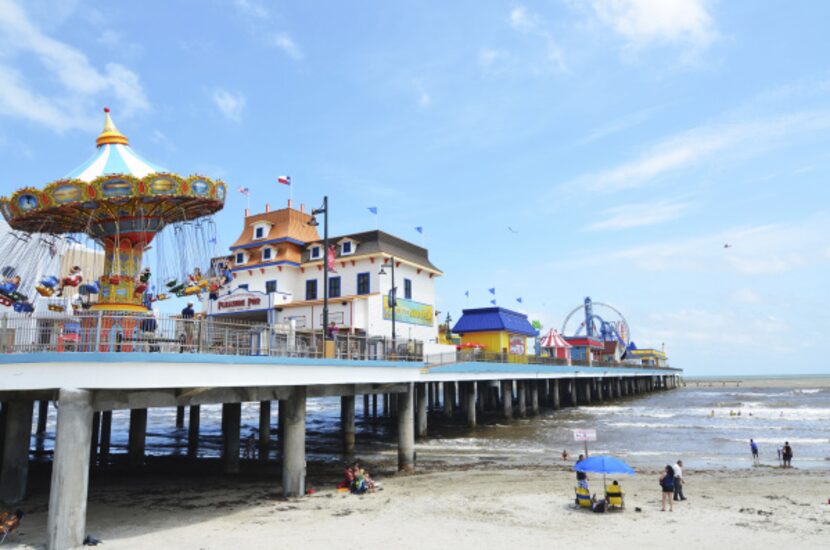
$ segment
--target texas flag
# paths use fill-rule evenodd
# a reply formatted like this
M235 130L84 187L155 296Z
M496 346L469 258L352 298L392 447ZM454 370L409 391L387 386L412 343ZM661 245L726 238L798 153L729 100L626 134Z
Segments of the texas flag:
M278 179L278 183L285 185L291 185L291 177L289 176L279 176Z

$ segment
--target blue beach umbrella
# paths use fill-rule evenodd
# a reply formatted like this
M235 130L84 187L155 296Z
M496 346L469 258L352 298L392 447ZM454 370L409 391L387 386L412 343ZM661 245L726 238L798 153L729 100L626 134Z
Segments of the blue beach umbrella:
M574 465L573 470L581 472L602 473L604 485L607 489L606 474L614 474L635 475L635 470L623 461L613 456L601 455L589 457L578 462Z

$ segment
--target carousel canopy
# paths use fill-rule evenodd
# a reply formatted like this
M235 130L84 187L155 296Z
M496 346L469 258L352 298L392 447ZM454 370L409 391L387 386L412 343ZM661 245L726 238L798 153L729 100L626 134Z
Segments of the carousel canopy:
M540 346L544 348L562 348L566 349L572 347L568 342L563 339L556 329L552 328L540 341Z
M109 109L105 109L105 123L102 132L97 139L97 150L93 156L66 176L66 179L73 179L90 182L101 176L118 174L131 175L137 178L141 178L153 173L163 173L167 170L147 161L134 152L130 146L127 138L117 129L110 116Z

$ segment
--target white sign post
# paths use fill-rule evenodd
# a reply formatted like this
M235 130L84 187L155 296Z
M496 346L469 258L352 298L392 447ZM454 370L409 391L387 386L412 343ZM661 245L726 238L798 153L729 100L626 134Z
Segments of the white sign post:
M588 456L588 447L587 445L588 441L596 441L596 429L573 429L574 441L580 441L584 442L584 452L586 459Z

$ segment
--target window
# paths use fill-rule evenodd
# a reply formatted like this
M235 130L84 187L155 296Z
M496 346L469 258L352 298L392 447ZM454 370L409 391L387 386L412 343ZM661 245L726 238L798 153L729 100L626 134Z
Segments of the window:
M266 293L272 293L277 291L277 281L275 280L269 280L271 281L266 281L266 283L265 287Z
M357 276L357 295L363 295L370 293L370 273L358 273Z
M311 259L319 259L321 256L321 247L319 246L315 246L311 248L310 255Z
M263 249L262 256L263 260L270 260L272 257L272 249L268 247L267 247Z
M255 228L255 233L254 238L256 239L260 239L264 237L265 235L265 227L261 226L259 226Z
M337 298L341 296L341 277L331 277L328 279L329 287L329 294L328 292L330 298Z
M306 280L306 300L317 300L317 279Z
M343 243L341 249L341 254L346 255L351 254L353 250L352 247L352 242L348 241L344 242Z
M235 263L238 264L244 264L245 262L245 256L243 252L239 252L236 254Z
M404 279L404 298L408 300L412 299L412 281L409 279Z
M238 285L238 289L241 289L246 291L249 289L249 285L247 283L245 284L240 284Z

